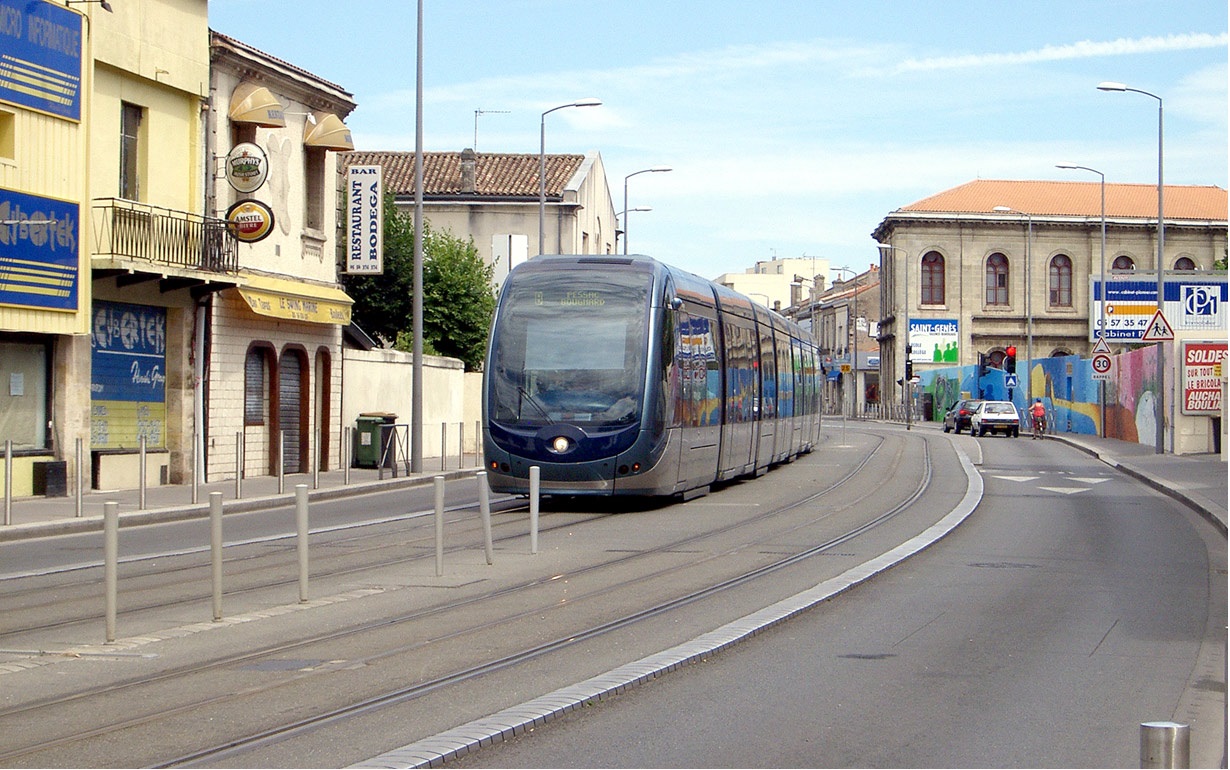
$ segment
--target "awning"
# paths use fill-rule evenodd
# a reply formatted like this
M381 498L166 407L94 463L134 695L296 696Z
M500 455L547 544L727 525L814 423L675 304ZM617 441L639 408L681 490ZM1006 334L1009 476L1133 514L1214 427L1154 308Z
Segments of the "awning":
M311 115L305 125L304 140L305 145L337 150L345 150L349 151L354 149L350 130L334 113L316 113Z
M268 89L250 81L246 81L237 86L232 95L228 115L232 121L253 124L264 127L285 127L284 107Z
M240 276L238 290L254 312L271 317L311 323L346 325L350 323L353 300L343 291L336 288L284 279L259 276Z

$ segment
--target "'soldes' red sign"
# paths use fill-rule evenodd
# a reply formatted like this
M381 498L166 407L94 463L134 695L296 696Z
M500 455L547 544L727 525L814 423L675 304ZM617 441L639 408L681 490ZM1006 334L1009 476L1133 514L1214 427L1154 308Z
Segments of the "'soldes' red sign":
M1193 342L1185 341L1183 345L1182 374L1182 413L1190 415L1219 414L1222 407L1222 381L1227 353L1227 342Z

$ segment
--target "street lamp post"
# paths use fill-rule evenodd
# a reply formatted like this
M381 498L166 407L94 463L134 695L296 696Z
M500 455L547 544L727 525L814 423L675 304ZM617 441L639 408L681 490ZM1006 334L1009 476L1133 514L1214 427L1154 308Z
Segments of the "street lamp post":
M628 179L634 176L645 173L655 173L668 172L672 170L670 167L662 166L657 166L640 170L624 176L624 196L623 203L625 212L628 211ZM625 217L624 223L624 235L623 254L627 255L628 233L628 225ZM641 209L632 209L636 211Z
M1158 228L1156 268L1157 272L1157 303L1159 312L1163 310L1164 296L1164 244L1165 234L1163 201L1164 197L1163 170L1163 101L1160 96L1143 90L1132 88L1118 82L1102 82L1096 87L1102 91L1135 92L1156 99L1158 103L1158 179L1157 183L1158 199ZM1165 403L1164 372L1164 341L1159 341L1157 345L1156 358L1157 403L1155 417L1156 426L1155 441L1155 454L1164 454L1164 407Z
M603 103L595 98L587 98L552 108L541 114L540 129L539 186L539 243L538 254L544 253L545 215L545 176L546 172L545 151L545 120L547 115L557 110L572 107L583 107L598 106Z
M615 234L616 240L616 251L618 252L618 243L621 233L624 237L625 241L625 255L626 253L626 242L627 214L634 212L648 212L653 210L652 207L634 207L620 212L617 216L617 226ZM624 226L621 230L619 226L621 224Z
M858 384L857 313L858 285L858 275L856 271L848 267L837 267L832 269L843 274L849 273L853 281L852 299L847 303L848 351L851 363L851 417L857 418L858 414L857 402Z
M908 280L909 262L908 257L904 261L904 278L903 282L904 294L903 322L904 334L904 351L905 361L909 361L910 351L909 328L909 301ZM906 411L906 423L907 431L911 429L912 396L913 385L905 375L903 366L903 385L902 398ZM882 252L886 250L897 250L907 255L906 249L889 244L877 242L877 247Z
M1097 336L1099 340L1104 340L1106 320L1106 281L1105 276L1106 260L1106 214L1105 191L1105 173L1090 167L1074 164L1057 164L1056 168L1072 170L1084 170L1099 175L1101 191L1101 252L1100 277L1101 293ZM1101 426L1100 435L1105 438L1105 381L1100 381L1099 394L1099 401Z

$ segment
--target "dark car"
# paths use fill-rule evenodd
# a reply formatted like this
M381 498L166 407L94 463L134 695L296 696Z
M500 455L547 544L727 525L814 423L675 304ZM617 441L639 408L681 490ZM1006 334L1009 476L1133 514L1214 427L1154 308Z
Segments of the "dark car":
M952 431L960 433L969 429L970 425L970 418L974 410L982 399L963 399L955 402L945 415L943 429L946 433Z
M1019 415L1015 407L1011 402L999 401L984 401L979 403L970 418L970 431L971 435L983 436L987 433L1002 433L1006 436L1017 437L1019 433Z

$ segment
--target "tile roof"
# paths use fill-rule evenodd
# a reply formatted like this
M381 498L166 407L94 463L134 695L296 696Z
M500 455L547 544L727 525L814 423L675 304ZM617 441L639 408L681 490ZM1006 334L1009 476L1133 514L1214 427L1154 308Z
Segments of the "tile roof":
M995 206L1004 206L1034 215L1101 217L1101 183L1094 182L986 180L978 179L933 195L901 208L902 212L966 213L992 213ZM1165 219L1227 220L1227 191L1215 186L1193 186L1165 185L1163 203ZM1106 217L1111 218L1157 218L1157 185L1106 183Z
M537 198L539 193L539 154L475 153L475 180L473 192L462 193L461 152L424 152L424 195L441 197L466 196L497 198ZM414 193L415 152L371 151L340 153L343 165L382 165L385 191L397 195L410 195ZM585 160L585 155L569 154L547 154L546 159L546 196L558 199Z

